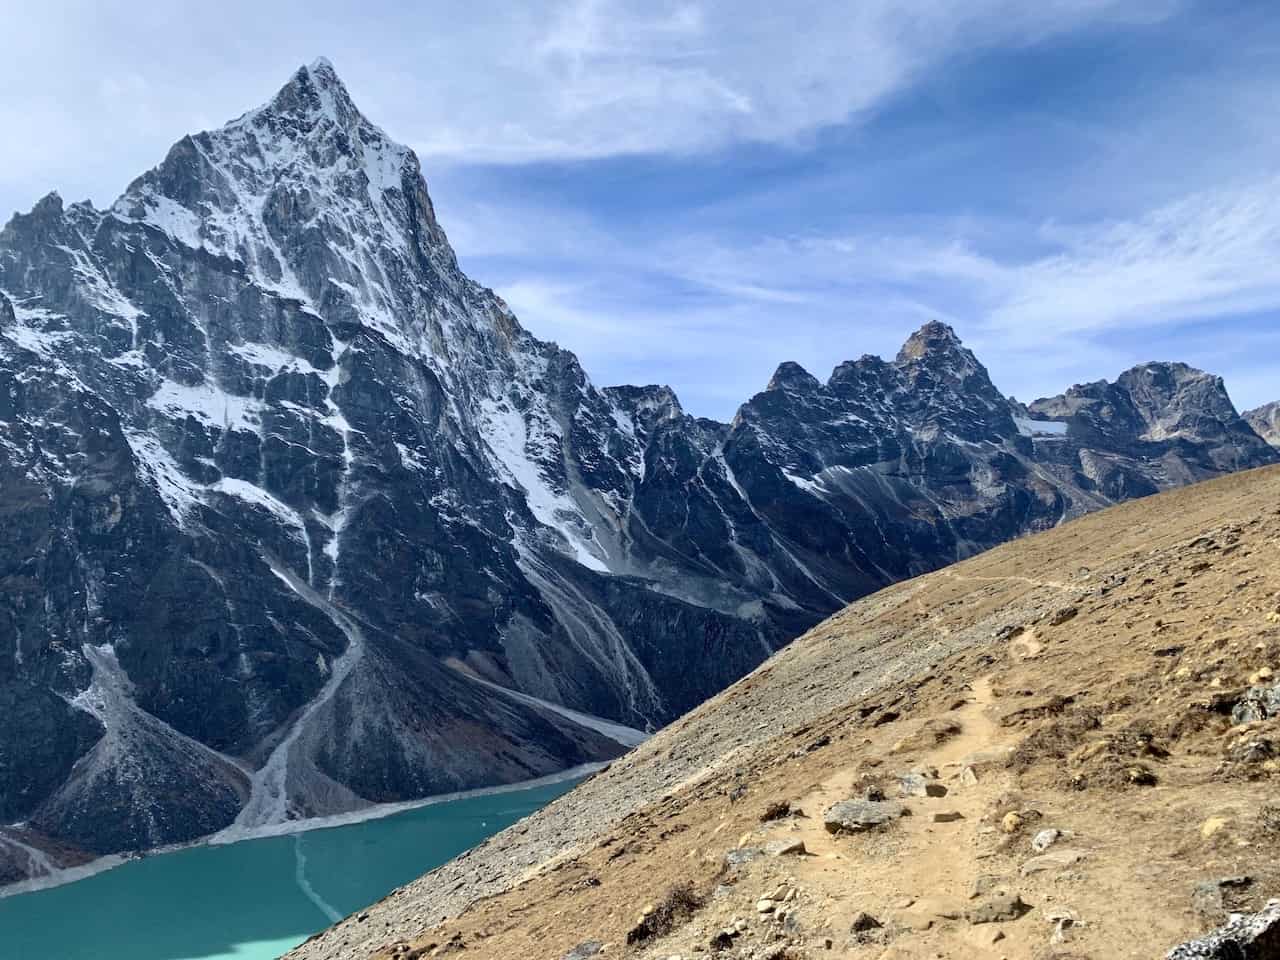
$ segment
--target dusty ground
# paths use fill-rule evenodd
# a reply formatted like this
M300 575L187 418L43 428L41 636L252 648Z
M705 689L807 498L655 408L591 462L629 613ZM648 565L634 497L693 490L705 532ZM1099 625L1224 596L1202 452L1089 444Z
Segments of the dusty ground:
M1246 688L1280 680L1280 470L1272 467L1118 507L868 597L813 630L760 669L543 811L300 947L291 957L332 960L449 955L554 960L601 945L603 957L1097 958L1159 957L1171 946L1219 923L1227 910L1256 907L1280 892L1280 806L1268 806L1280 760L1280 719L1234 725L1228 713ZM872 787L899 800L901 774L930 770L946 795L901 797L910 815L861 834L833 836L824 829L823 811ZM1014 918L974 924L1005 893L1025 903ZM655 926L673 903L671 929L629 946L628 934ZM1064 831L1037 862L1032 840L1048 828ZM780 840L803 840L804 854L766 852ZM762 823L765 812L785 801L794 812ZM852 932L859 913L880 925Z

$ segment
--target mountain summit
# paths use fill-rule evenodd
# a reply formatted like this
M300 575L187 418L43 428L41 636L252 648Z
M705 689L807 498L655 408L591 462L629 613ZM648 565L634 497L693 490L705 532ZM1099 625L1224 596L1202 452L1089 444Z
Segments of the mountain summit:
M1238 417L1215 379L1129 377L1021 408L1000 397L982 366L947 327L926 325L891 364L871 356L839 366L825 384L788 365L726 425L687 415L667 387L595 387L572 354L527 333L498 296L463 275L435 215L416 157L361 115L329 63L320 61L297 72L270 102L217 130L184 137L105 212L50 196L0 230L0 517L0 759L0 878L13 879L54 861L273 829L292 820L532 777L610 757L730 683L849 599L1117 500L1278 458Z

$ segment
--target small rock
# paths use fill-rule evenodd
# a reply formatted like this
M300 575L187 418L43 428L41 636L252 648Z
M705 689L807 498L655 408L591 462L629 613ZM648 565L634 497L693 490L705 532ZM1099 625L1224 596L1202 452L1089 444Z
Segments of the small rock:
M1047 828L1036 833L1031 842L1031 849L1037 853L1042 853L1059 840L1070 837L1072 833L1055 828Z
M955 822L964 819L963 815L959 811L953 810L935 812L932 816L933 823L946 823Z
M769 822L784 818L791 814L791 807L789 801L784 800L771 802L765 809L760 816L760 822Z
M744 865L761 856L764 852L763 848L755 847L739 847L724 854L724 864L731 869Z
M881 928L883 925L878 919L866 912L859 912L855 916L850 927L850 933L858 933Z
M569 953L565 954L562 960L587 960L602 953L603 945L600 941L585 941L572 949Z
M948 793L946 786L931 780L923 774L913 772L899 777L899 791L901 796L938 797L944 796Z
M967 766L962 769L958 779L962 786L973 786L978 784L979 779L977 774L971 766Z
M847 832L863 832L888 823L908 814L907 809L900 804L892 801L879 802L860 800L846 800L835 804L824 813L824 826L829 833L836 834Z
M1001 821L1001 828L1007 834L1012 834L1017 832L1022 827L1025 822L1024 818L1017 811L1011 811L1005 814Z
M1074 606L1068 606L1059 609L1052 614L1049 620L1049 626L1054 627L1065 623L1075 618L1078 614L1078 608Z
M1207 839L1211 838L1226 828L1229 822L1227 818L1219 816L1214 816L1205 820L1201 826L1200 831L1203 838Z
M775 910L776 904L774 900L767 898L763 898L757 902L756 907L757 914L770 914Z
M997 894L969 909L965 915L971 924L982 924L1015 920L1022 916L1029 908L1017 894Z
M1221 888L1216 881L1205 881L1195 885L1192 892L1191 900L1193 909L1202 918L1215 922L1220 921L1225 914L1225 907Z
M1209 921L1220 922L1226 914L1223 890L1227 888L1237 888L1249 886L1252 882L1252 878L1248 876L1233 876L1197 883L1192 892L1192 905L1197 914Z
M1082 850L1064 849L1057 851L1052 851L1030 859L1023 864L1020 871L1024 877L1038 873L1062 869L1085 859L1085 854Z
M1264 667L1251 674L1248 678L1249 685L1258 685L1270 680L1274 677L1274 673L1271 668Z

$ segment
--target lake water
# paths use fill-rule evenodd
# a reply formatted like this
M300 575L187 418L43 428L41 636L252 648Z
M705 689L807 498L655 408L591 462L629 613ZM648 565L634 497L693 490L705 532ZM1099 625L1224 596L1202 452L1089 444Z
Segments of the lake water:
M532 812L573 787L572 781L438 803L375 820L281 837L250 840L223 846L203 846L145 858L64 886L0 899L0 958L12 960L271 960L339 917L358 910Z

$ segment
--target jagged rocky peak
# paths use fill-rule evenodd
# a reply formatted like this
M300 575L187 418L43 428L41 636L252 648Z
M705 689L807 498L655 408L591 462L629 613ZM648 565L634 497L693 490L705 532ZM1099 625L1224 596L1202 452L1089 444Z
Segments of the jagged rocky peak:
M1230 399L1221 377L1209 374L1183 363L1152 362L1140 365L1122 374L1117 381L1133 399L1136 408L1147 424L1152 439L1164 439L1181 434L1197 435L1206 421L1228 422L1237 420L1239 415Z
M821 387L820 382L801 365L792 361L787 361L780 364L768 383L766 389L770 391L780 390L792 392L807 393L816 393Z
M959 382L983 369L974 354L966 348L952 327L939 321L930 321L910 336L898 353L896 362L901 366L927 365L936 370L945 371Z
M320 300L329 292L323 281L309 284L303 261L314 261L315 248L323 242L338 247L357 268L353 277L337 274L338 283L359 287L359 274L390 273L385 263L369 263L391 252L413 253L416 247L445 274L456 273L456 262L435 217L417 159L409 148L393 141L359 111L330 63L323 59L298 70L269 103L245 114L221 128L181 138L159 166L138 178L112 208L117 217L146 222L189 246L242 261L287 293L303 300ZM312 227L323 235L297 235Z
M271 101L270 106L277 114L313 124L320 115L329 115L343 128L349 128L363 119L355 107L347 89L337 74L332 64L327 58L321 57L308 66L301 67Z
M1280 401L1274 401L1244 413L1245 419L1259 436L1266 442L1275 447L1280 447Z

